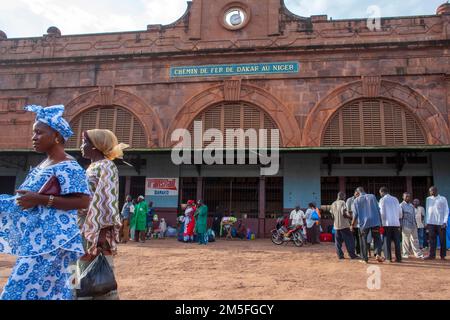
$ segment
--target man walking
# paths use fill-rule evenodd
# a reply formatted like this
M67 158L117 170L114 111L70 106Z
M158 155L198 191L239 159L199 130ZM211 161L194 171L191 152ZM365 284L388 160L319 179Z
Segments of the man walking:
M352 230L352 232L354 239L356 254L359 255L360 255L360 241L359 228L355 227ZM347 199L346 204L347 212L350 217L350 223L352 222L353 214L353 203L356 198L354 194L351 198Z
M120 233L121 237L120 241L122 242L120 243L127 243L129 240L130 226L129 228L130 215L132 206L134 210L134 208L131 196L126 196L126 201L122 209L121 214L122 225Z
M418 230L419 245L421 250L428 246L426 242L425 227L424 223L425 219L425 209L421 206L420 205L420 200L416 198L413 202L415 209L416 222Z
M403 251L403 258L407 258L413 254L417 258L423 258L423 253L419 246L418 234L417 227L415 211L414 207L411 203L411 195L408 193L404 193L403 198L404 201L401 203L402 213L401 226L402 224L402 233L403 243L402 247Z
M429 260L433 260L436 258L437 236L439 233L440 243L440 255L442 260L445 260L446 254L446 230L448 221L449 213L449 208L448 203L446 198L438 194L438 189L434 186L429 189L430 195L427 199L426 204L426 210L425 223L429 231L430 251L429 255L424 259Z
M345 200L345 194L339 191L337 200L332 204L330 211L334 219L335 239L336 250L338 257L340 260L344 259L344 254L342 250L342 243L344 242L351 260L360 258L355 254L355 246L354 242L353 235L350 229L350 224L349 220L352 216L348 215Z
M361 255L364 263L368 263L368 247L367 240L369 232L371 232L375 247L376 260L381 263L384 262L384 258L381 256L382 246L380 235L381 218L379 206L376 197L372 194L366 194L363 187L357 187L355 194L356 198L354 202L354 210L352 226L358 226L360 230L360 235Z
M402 259L401 250L401 241L400 220L402 216L402 211L399 202L396 197L391 196L388 189L386 187L382 187L379 191L381 196L380 203L379 203L382 222L384 230L384 247L385 257L387 261L392 262L392 241L394 242L396 262L400 263Z

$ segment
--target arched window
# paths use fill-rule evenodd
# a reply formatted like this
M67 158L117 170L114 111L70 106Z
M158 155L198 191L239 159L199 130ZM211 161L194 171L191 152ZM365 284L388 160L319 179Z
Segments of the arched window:
M209 108L196 117L194 121L201 121L203 124L203 130L216 129L220 130L224 136L224 145L227 138L226 129L242 129L245 131L249 129L254 129L258 131L260 129L268 129L268 137L267 146L272 145L271 140L271 129L278 129L271 117L258 107L243 103L223 103ZM194 136L194 123L192 123L189 129L193 138ZM248 147L248 140L246 144Z
M361 100L350 103L341 108L332 118L328 124L323 137L322 146L405 146L409 145L413 146L426 144L426 138L423 130L414 116L408 110L397 103L388 100L380 99L374 99L370 100Z
M67 148L79 148L81 144L82 132L92 129L108 129L114 132L120 142L128 144L133 148L147 148L147 138L143 127L140 121L130 112L123 108L113 106L115 107L99 107L91 109L77 117L71 124L73 130L75 134L67 143Z

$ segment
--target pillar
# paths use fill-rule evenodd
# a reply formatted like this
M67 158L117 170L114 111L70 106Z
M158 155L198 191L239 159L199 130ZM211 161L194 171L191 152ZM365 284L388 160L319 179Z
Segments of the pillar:
M196 195L197 200L203 200L203 177L198 177L197 182L197 197Z
M342 192L346 192L346 177L339 177L339 191Z
M266 195L265 190L266 192L266 181L265 177L260 177L259 184L259 205L258 226L258 237L262 239L265 235L265 217Z
M125 196L126 196L130 195L131 191L131 178L132 177L129 176L125 177Z
M406 178L406 188L407 192L414 196L413 193L413 187L412 178L413 177L409 176L407 177Z

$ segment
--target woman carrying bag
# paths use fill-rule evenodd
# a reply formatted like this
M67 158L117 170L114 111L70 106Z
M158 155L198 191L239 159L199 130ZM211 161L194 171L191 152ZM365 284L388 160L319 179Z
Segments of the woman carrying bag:
M91 164L87 170L88 181L92 196L90 205L87 211L79 213L79 222L83 238L84 238L86 253L78 262L79 272L83 273L89 266L94 261L98 262L98 256L104 256L113 270L113 261L112 257L117 254L117 247L121 226L120 214L118 205L119 201L119 177L118 170L113 160L123 157L123 150L129 146L124 144L119 144L117 138L114 133L108 130L102 130L96 129L87 131L83 133L83 143L81 147L82 154L84 158L91 160ZM102 295L98 295L89 297L87 288L83 288L83 280L79 278L82 290L78 290L78 298L105 300L114 300L118 299L117 290L113 290ZM81 298L80 292L83 293Z
M25 110L36 113L36 122L33 127L33 146L36 152L46 154L47 158L40 164L31 170L17 192L17 196L0 195L0 253L16 256L17 260L0 299L5 300L73 300L72 273L71 268L84 253L81 236L77 224L77 210L87 208L89 204L89 192L85 172L71 156L65 153L64 144L73 134L69 124L63 118L64 106L60 105L45 108L33 105L25 107Z

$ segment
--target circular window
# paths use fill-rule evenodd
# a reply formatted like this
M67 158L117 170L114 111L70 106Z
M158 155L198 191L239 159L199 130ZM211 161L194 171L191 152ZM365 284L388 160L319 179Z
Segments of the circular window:
M241 7L235 6L231 7L229 7L224 10L223 19L223 24L227 29L232 30L237 30L242 28L246 26L250 20L250 16L247 10Z

